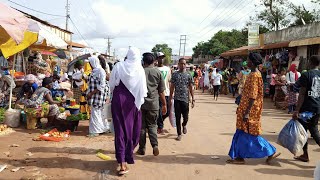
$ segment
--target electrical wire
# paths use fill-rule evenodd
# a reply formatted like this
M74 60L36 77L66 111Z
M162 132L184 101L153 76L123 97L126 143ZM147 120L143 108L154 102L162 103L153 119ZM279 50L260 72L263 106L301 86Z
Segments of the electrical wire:
M199 26L212 14L220 5L223 1L224 0L221 0L215 8L203 19L199 25Z
M88 44L89 46L89 43L88 43L80 32L79 30L71 18L70 19L70 20L73 25L80 36L84 42Z
M67 17L65 16L59 15L47 13L37 10L27 7L23 5L17 3L10 0L7 0L10 2L16 5L27 9L35 12L41 13L47 15L59 17Z

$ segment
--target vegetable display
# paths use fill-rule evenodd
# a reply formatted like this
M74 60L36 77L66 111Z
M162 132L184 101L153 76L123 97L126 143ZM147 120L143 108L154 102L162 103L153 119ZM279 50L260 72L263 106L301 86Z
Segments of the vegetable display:
M66 120L69 121L74 121L87 120L88 118L89 117L85 114L81 114L81 113L77 115L73 115L67 116Z

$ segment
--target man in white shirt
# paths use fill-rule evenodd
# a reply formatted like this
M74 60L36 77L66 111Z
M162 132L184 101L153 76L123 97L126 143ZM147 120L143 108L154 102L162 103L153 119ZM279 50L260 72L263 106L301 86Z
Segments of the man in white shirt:
M215 98L217 102L218 98L218 97L221 84L223 78L221 74L220 74L218 69L216 67L215 69L215 73L212 73L212 78L214 89L214 100Z
M165 86L165 90L164 92L167 103L167 104L171 104L167 101L169 101L170 91L170 85L171 73L171 69L167 66L164 65L165 56L164 53L160 52L158 52L157 55L158 64L158 68L162 74L162 76L164 79ZM162 105L161 101L159 101L160 103L160 110L159 117L157 122L158 128L158 134L162 134L164 133L163 129L164 125L164 123L163 123L166 118L169 117L170 111L170 109L167 110L167 114L166 115L162 115L161 111Z

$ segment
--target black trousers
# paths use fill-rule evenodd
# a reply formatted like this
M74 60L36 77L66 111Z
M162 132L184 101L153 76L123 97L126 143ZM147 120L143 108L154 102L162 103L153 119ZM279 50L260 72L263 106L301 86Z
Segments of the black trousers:
M174 101L175 115L176 119L177 133L179 135L181 135L182 134L181 129L181 116L183 117L183 121L182 126L186 126L188 121L189 115L189 103L183 101L175 100Z
M233 97L235 97L236 92L237 94L238 88L238 84L233 84L231 85Z
M220 85L214 85L214 97L218 97L219 95L219 93Z
M306 131L308 131L308 129L310 133L313 138L318 145L320 146L320 137L318 127L318 122L320 118L320 114L315 115L312 119L311 119L306 122L300 119L299 120L300 123L302 124ZM308 151L308 141L303 148L304 153L307 153Z

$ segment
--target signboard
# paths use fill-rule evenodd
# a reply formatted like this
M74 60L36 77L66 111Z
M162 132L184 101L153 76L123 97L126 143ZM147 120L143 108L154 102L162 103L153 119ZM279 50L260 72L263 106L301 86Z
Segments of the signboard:
M259 44L259 25L257 24L251 24L253 25L249 25L248 28L248 46L258 46Z

